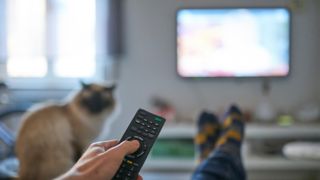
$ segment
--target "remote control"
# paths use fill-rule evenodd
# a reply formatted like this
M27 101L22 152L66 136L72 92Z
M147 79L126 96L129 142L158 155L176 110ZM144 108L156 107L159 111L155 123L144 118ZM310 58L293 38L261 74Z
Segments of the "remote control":
M139 172L143 165L149 153L165 122L165 119L159 116L153 114L143 109L139 109L132 120L124 134L120 140L120 142L127 140L139 140L140 146L138 150L132 154L125 156L125 157L120 167L117 172L113 178L113 180L136 180L138 176Z

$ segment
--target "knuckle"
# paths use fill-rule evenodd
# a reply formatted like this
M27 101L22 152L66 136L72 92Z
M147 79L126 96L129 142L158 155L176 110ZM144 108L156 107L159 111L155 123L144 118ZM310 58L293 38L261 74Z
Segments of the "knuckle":
M91 149L92 153L97 154L105 152L103 148L101 147L94 147Z
M100 143L99 142L95 142L89 145L91 146L88 147L95 147L100 146Z

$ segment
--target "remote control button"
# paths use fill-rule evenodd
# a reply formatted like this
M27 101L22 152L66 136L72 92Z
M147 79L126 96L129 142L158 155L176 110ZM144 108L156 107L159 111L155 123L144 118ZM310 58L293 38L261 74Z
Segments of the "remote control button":
M143 144L143 149L146 150L147 149L147 145L145 144Z
M133 163L133 166L138 167L139 167L139 164L137 163Z
M150 133L149 132L148 137L152 139L153 138L156 136L154 135Z
M143 115L139 114L136 116L141 119L145 118L144 117Z
M132 171L134 171L135 167L133 166L132 166L127 170Z
M139 157L142 156L145 152L146 151L141 151L140 153L135 156Z
M133 139L136 139L141 141L140 144L140 146L142 141L143 143L144 139L141 137L137 136L133 136Z
M129 154L131 155L126 155L126 157L133 159L137 157L134 155Z
M135 119L135 122L139 124L141 123L141 120L137 119Z
M133 126L131 128L132 131L136 132L138 129L137 127Z
M126 161L126 162L131 165L133 164L133 162L129 160Z

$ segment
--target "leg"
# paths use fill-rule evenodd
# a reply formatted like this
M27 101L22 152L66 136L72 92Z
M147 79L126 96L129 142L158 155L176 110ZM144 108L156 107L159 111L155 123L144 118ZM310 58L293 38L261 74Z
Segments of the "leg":
M192 177L193 180L230 180L246 180L246 174L242 163L241 154L241 147L242 141L244 134L244 124L241 112L236 106L232 106L229 110L224 117L224 119L220 136L215 144L214 150L210 153L209 157L200 164L197 168Z

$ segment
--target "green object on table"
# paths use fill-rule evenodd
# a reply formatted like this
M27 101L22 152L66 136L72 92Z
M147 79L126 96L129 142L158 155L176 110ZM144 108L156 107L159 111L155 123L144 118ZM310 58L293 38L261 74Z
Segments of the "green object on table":
M164 158L168 158L173 159L171 158L182 159L193 159L195 154L194 150L194 146L193 139L185 138L161 138L156 141L151 151L151 156L153 159Z
M293 124L294 122L294 120L292 116L290 115L280 115L277 119L278 124L281 126L289 126Z

